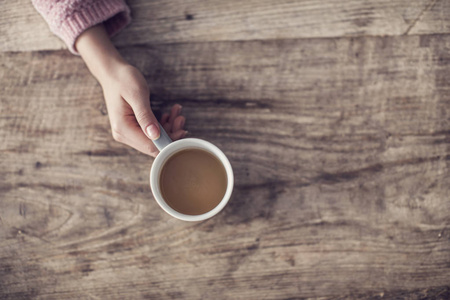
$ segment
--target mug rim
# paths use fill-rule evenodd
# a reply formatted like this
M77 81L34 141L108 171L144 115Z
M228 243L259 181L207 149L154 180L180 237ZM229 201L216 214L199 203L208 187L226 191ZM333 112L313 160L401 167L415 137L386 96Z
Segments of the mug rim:
M212 217L219 213L227 204L231 196L234 184L234 177L231 165L225 154L216 146L210 142L196 138L185 138L171 143L161 150L153 162L150 172L150 184L153 196L160 207L168 214L178 219L185 221L201 221ZM225 169L227 176L227 186L225 194L219 204L209 211L203 214L197 215L190 215L181 213L169 206L162 196L159 186L160 172L167 159L177 152L186 149L195 149L195 148L204 150L210 153L219 159Z

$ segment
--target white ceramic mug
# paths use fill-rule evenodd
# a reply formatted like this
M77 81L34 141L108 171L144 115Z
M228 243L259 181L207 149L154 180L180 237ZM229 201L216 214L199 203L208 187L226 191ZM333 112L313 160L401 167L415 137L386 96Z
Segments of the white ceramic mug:
M159 138L153 141L156 146L160 151L153 163L150 173L150 185L155 199L162 209L175 218L186 221L201 221L212 217L221 211L228 202L231 196L234 184L234 177L231 165L224 153L217 147L211 143L204 140L193 138L189 138L183 139L173 142L172 141L164 130L160 124L161 134ZM227 186L225 194L220 203L213 209L203 214L197 215L189 215L181 213L175 210L168 205L162 196L160 189L160 180L161 170L164 164L171 156L180 151L187 149L200 149L210 153L220 160L226 170L227 178Z

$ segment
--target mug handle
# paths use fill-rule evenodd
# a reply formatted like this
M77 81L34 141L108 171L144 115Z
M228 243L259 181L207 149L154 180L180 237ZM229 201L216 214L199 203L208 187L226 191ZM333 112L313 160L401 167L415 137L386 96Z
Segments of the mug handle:
M169 136L159 122L158 123L160 130L160 135L158 139L154 140L152 140L155 145L158 149L160 151L172 142L171 138Z

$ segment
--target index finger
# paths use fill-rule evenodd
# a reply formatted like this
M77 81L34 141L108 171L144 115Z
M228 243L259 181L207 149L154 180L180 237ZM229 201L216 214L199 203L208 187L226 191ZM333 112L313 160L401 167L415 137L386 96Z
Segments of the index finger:
M121 142L145 154L155 157L160 152L153 143L143 132L141 128L138 123L134 120L123 120L120 129L120 133L123 138Z

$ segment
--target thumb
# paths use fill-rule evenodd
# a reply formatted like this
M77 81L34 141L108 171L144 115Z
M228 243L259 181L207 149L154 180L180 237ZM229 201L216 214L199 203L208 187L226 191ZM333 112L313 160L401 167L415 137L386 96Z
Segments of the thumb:
M159 124L151 109L149 105L136 105L132 108L135 115L136 119L146 136L152 140L157 140L160 136L160 131Z

